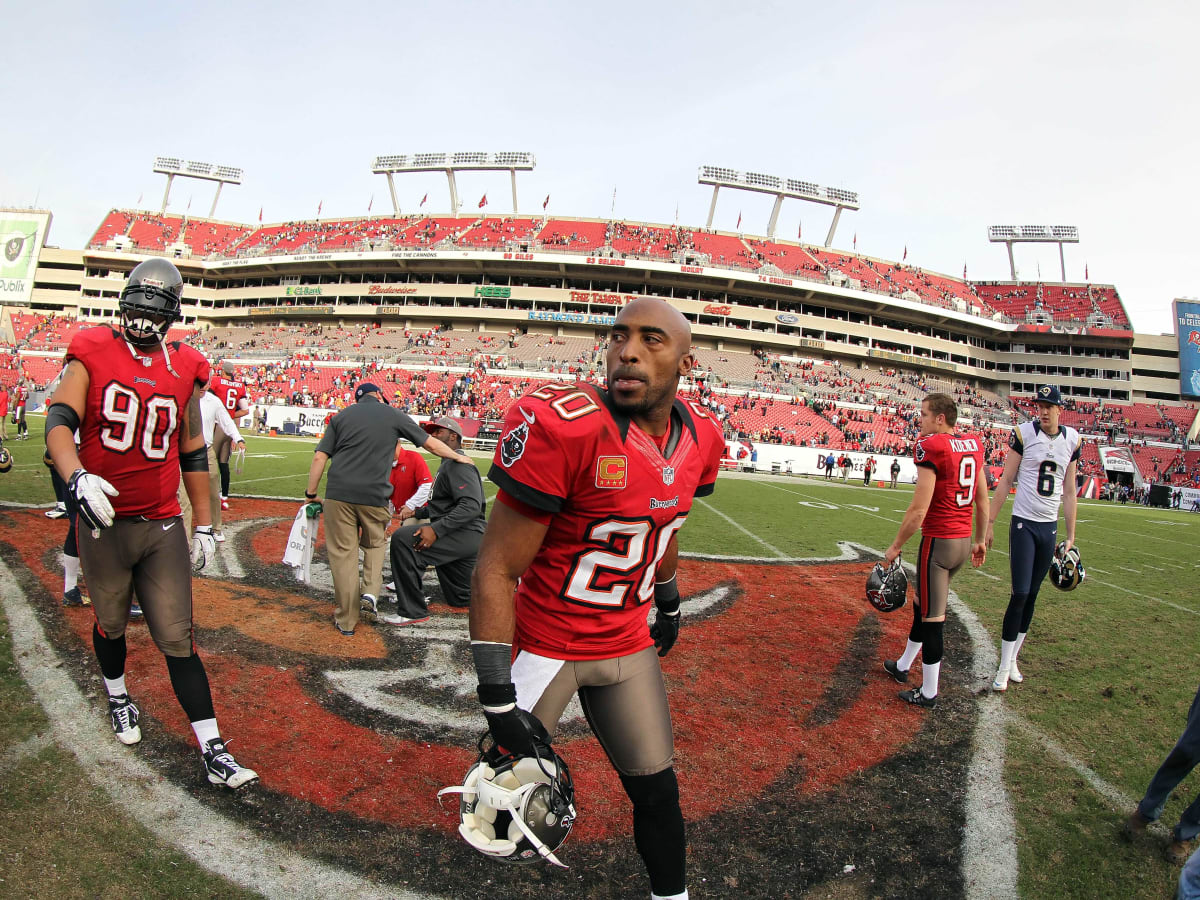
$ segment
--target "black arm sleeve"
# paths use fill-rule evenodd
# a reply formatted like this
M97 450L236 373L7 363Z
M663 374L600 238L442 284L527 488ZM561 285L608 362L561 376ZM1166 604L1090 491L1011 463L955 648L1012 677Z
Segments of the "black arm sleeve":
M58 426L68 427L72 434L80 427L80 421L79 416L73 408L67 404L61 402L52 404L47 411L45 426L45 434L49 435L52 429Z

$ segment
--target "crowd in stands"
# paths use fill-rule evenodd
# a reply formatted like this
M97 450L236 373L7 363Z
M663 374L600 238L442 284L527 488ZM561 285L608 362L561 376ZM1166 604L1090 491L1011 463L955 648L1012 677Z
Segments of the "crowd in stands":
M233 359L255 405L284 404L334 409L351 402L354 383L368 377L384 385L388 398L413 414L460 416L499 421L514 400L543 380L602 382L604 346L594 339L534 333L457 331L445 326L423 330L388 329L369 324L346 327L317 324L264 325L252 327L215 327L201 333L174 327L169 339L188 341L213 359ZM696 350L697 369L684 391L714 412L730 439L907 455L918 436L920 399L929 391L944 391L956 397L969 428L983 437L988 465L1003 464L1009 427L1035 413L1032 398L1004 398L956 380L894 368L777 356L760 349L750 353L727 350ZM1146 480L1200 485L1200 452L1190 448L1185 437L1196 418L1196 408L1067 400L1061 420L1086 434L1080 472L1103 475L1097 442L1128 444ZM0 384L26 383L42 388L61 371L61 353L82 324L73 318L24 312L11 314L13 343L0 343ZM380 350L369 362L346 364L347 351Z
M1024 322L1031 313L1044 312L1057 321L1081 323L1096 315L1106 316L1115 328L1132 329L1119 297L1111 286L976 282L925 271L918 267L820 247L719 233L704 229L611 221L495 216L444 218L415 213L411 215L298 221L253 227L215 221L126 210L111 210L87 244L98 249L120 234L128 237L140 250L163 250L179 242L188 246L196 257L230 257L412 247L425 248L444 246L496 249L518 246L530 250L558 250L711 265L715 267L772 272L840 285L843 278L862 290L989 317L997 315Z

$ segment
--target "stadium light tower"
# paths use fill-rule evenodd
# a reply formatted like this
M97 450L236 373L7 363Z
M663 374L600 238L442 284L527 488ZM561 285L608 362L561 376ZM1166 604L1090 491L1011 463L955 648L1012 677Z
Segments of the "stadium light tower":
M532 171L536 164L535 156L530 152L507 151L492 153L479 152L429 153L377 156L372 165L372 173L386 175L395 215L399 216L400 212L394 188L393 175L401 173L422 172L443 172L447 175L453 217L457 218L460 204L455 177L456 171L508 171L511 177L513 212L515 216L518 208L516 171Z
M1078 230L1076 226L1025 226L988 226L988 242L1004 243L1007 247L1011 278L1017 280L1013 251L1013 243L1057 243L1059 248L1061 277L1062 282L1066 283L1063 243L1079 243Z
M194 161L184 161L177 158L156 157L153 171L168 176L160 214L165 213L173 180L177 176L218 182L208 217L213 218L222 187L226 183L241 185L243 169Z
M699 168L698 183L714 186L706 228L712 227L719 189L723 186L737 189L771 194L776 198L766 232L768 238L774 238L778 217L784 198L792 198L836 207L824 246L830 247L843 209L859 210L858 192L822 186L802 180L750 172L740 172L732 169L706 165Z

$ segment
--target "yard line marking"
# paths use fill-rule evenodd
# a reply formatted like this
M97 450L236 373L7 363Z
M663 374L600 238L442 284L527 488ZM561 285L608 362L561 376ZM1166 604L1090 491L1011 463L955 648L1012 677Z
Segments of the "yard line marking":
M1081 776L1098 795L1107 801L1114 810L1123 812L1133 808L1137 803L1139 798L1131 796L1108 782L1076 757L1049 735L1020 715L1006 709L1006 720L1024 732L1040 744L1054 757ZM1167 828L1158 823L1154 828L1158 833L1167 834Z
M1140 570L1127 567L1123 566L1116 566L1121 570L1135 574L1140 574Z
M696 502L702 505L744 534L756 541L769 550L777 557L782 559L787 558L787 555L751 531L705 500L700 498L696 498Z
M0 757L0 773L6 773L21 763L27 758L36 755L46 748L54 745L54 741L51 732L48 731L42 734L36 734L8 748Z
M1189 608L1164 599L1130 590L1117 585L1095 579L1093 579L1094 583L1115 589L1131 595L1150 600L1190 614L1200 616L1200 610Z

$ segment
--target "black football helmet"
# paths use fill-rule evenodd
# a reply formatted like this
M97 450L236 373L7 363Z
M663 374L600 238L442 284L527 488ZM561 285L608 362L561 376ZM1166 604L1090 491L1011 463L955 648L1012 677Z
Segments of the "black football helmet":
M1049 577L1053 585L1061 591L1072 591L1081 584L1087 576L1081 561L1081 556L1078 548L1073 546L1067 551L1065 540L1057 545L1049 570Z
M485 750L484 743L491 738L486 733L480 742L480 757L468 772L462 785L444 788L437 794L457 793L461 795L459 833L471 846L490 857L510 863L529 863L544 859L555 865L567 868L553 853L566 841L576 817L573 782L566 762L544 742L535 742L533 756L519 756L503 752L493 744Z
M6 473L11 470L13 463L13 458L10 451L1 444L0 445L0 473Z
M901 557L897 556L891 566L885 568L883 563L876 563L867 579L866 590L867 599L876 610L887 613L900 609L905 605L908 585L907 577L903 569Z
M181 308L183 287L183 279L174 264L165 258L150 258L137 265L130 274L119 301L124 336L135 346L148 347L162 342L172 324L182 318Z

